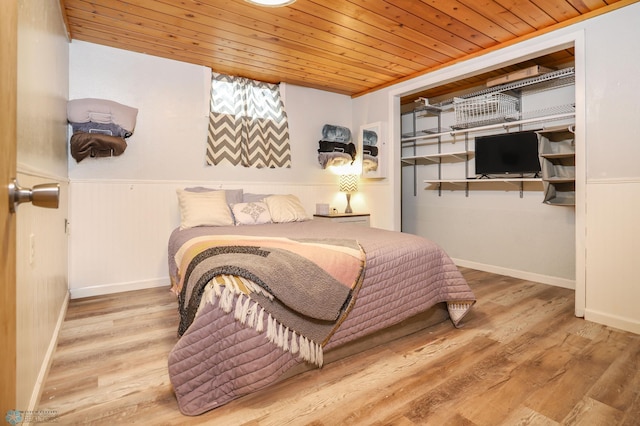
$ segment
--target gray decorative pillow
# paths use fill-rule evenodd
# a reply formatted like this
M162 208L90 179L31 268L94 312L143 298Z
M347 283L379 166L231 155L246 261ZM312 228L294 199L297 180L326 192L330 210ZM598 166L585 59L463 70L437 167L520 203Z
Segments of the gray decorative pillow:
M264 194L248 193L244 193L242 197L242 202L246 203L253 202L261 202L267 197L271 195L272 194Z
M227 204L231 205L237 203L243 202L243 189L216 189L199 186L195 187L185 188L185 191L192 192L200 192L221 191L225 191L226 198Z

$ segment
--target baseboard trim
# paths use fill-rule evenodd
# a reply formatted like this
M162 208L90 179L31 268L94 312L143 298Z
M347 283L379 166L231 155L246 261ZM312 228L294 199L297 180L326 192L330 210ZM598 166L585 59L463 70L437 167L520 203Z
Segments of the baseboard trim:
M168 278L160 278L148 280L122 283L107 284L103 285L80 288L71 289L71 299L76 299L95 296L145 289L165 286L168 288L170 285L170 279Z
M35 411L40 400L43 391L43 387L50 368L57 345L60 332L65 318L69 303L70 297L69 293L67 293L60 309L56 325L39 371L29 403L28 411Z
M524 271L517 270L460 259L453 258L454 263L459 266L498 274L555 286L570 289L575 289L575 280L571 280ZM168 277L149 280L110 284L95 286L71 289L71 299L75 299L103 295L136 290L166 286L170 286L170 280Z
M502 267L454 258L453 260L456 265L460 266L512 277L522 279L569 289L575 290L575 280L572 280L556 277L524 271L511 269Z
M640 322L624 317L614 315L591 309L585 309L585 314L584 319L593 322L614 328L637 334L640 334Z

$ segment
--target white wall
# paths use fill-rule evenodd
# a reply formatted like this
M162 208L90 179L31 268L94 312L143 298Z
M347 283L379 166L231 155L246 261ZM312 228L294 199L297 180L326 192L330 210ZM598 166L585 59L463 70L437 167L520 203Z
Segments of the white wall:
M289 85L284 86L284 101L289 119L292 167L288 169L262 169L235 167L229 165L205 166L210 71L203 67L73 40L70 49L70 99L90 97L112 100L140 109L134 135L127 139L128 148L121 156L109 158L89 158L77 163L70 157L69 172L71 183L71 236L70 285L73 297L168 284L166 249L168 234L180 223L175 189L191 185L207 185L226 188L243 188L247 192L274 193L293 193L299 196L310 214L314 212L316 202L328 203L344 209L345 197L337 192L337 179L334 174L321 168L317 160L317 148L323 125L327 123L351 127L351 99L346 96ZM356 211L366 209L365 197L355 195L351 204Z
M82 160L79 164L70 157L69 176L74 181L87 179L174 180L225 182L286 182L329 183L335 180L332 174L321 168L317 161L317 143L321 136L322 126L326 123L351 126L351 102L348 96L288 85L284 87L284 101L290 124L290 136L292 167L288 169L262 169L234 167L230 165L205 166L205 157L208 117L210 70L204 67L74 40L70 47L70 99L90 97L113 100L139 109L135 132L128 140L127 150L119 157Z
M637 305L640 295L640 281L634 267L640 257L640 169L640 131L638 127L640 83L637 77L640 69L640 55L637 44L640 34L640 4L635 4L610 15L603 16L586 30L586 120L587 126L586 179L586 295L585 318L640 333L640 310Z
M359 129L363 124L382 122L384 134L380 136L379 141L385 140L386 152L379 154L387 157L385 174L387 178L381 179L372 178L361 180L363 183L360 196L366 198L368 205L368 210L371 214L372 224L377 227L393 230L400 230L400 220L395 214L395 206L400 206L400 190L396 186L399 171L396 165L400 163L399 152L395 144L396 136L395 130L391 125L391 118L395 113L389 109L389 96L387 90L380 90L362 97L354 98L352 103L353 117L353 129Z
M400 223L400 181L399 140L400 136L398 96L425 87L434 86L507 63L513 63L551 51L557 46L576 43L577 78L576 91L576 119L580 132L577 136L577 190L579 197L574 214L563 208L537 205L535 193L526 193L522 200L515 194L489 194L481 190L465 198L458 194L445 194L439 199L425 199L419 210L437 209L424 231L450 251L459 262L526 277L531 273L542 280L558 278L562 281L568 271L555 268L576 262L576 311L589 319L640 333L640 311L633 306L640 285L629 269L619 265L633 265L637 255L637 242L640 237L637 222L621 212L637 212L640 171L637 161L640 156L637 127L639 82L635 77L640 66L640 56L636 46L640 31L636 24L640 19L640 4L632 4L621 9L403 83L354 100L354 126L377 120L386 113L395 157L389 182L380 198L395 199L393 204L375 204L375 215L385 214L398 230ZM550 253L542 247L544 241L562 240L565 245L570 239L575 220L575 252ZM492 231L498 232L496 245L485 246L486 238L472 232L485 226L488 215L491 219ZM525 227L529 228L511 238L509 233ZM516 245L506 244L515 239Z
M68 297L67 264L67 238L64 225L68 212L67 205L68 193L66 135L66 106L68 90L68 44L58 1L39 2L23 0L19 2L18 29L17 169L20 186L28 187L47 182L59 183L61 187L60 207L56 210L39 208L26 204L19 206L17 212L17 278L17 410L33 410L37 403L47 368L54 350L58 331L65 314Z

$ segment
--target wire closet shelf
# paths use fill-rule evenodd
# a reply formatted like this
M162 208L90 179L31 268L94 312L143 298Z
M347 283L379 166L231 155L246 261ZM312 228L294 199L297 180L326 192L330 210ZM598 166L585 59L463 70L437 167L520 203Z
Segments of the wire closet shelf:
M539 117L549 121L567 118L575 113L575 104L556 106L533 111L521 111L520 98L506 93L518 94L525 89L527 93L538 92L574 84L575 80L575 68L571 67L546 73L539 76L480 90L434 104L429 105L427 100L421 99L424 104L415 111L438 111L455 110L455 123L449 128L419 130L420 135L403 135L402 142L409 142L429 135L437 136L450 132L451 134L470 129L489 127L502 123L506 126L525 122L534 121Z

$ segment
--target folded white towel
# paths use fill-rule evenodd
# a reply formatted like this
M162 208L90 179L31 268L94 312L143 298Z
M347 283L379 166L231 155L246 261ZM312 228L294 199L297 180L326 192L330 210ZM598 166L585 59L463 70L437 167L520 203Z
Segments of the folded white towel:
M118 125L129 132L133 132L136 122L138 109L121 104L113 101L91 98L70 100L67 105L67 117L69 122L76 123L82 123L91 122L107 124L113 123Z

